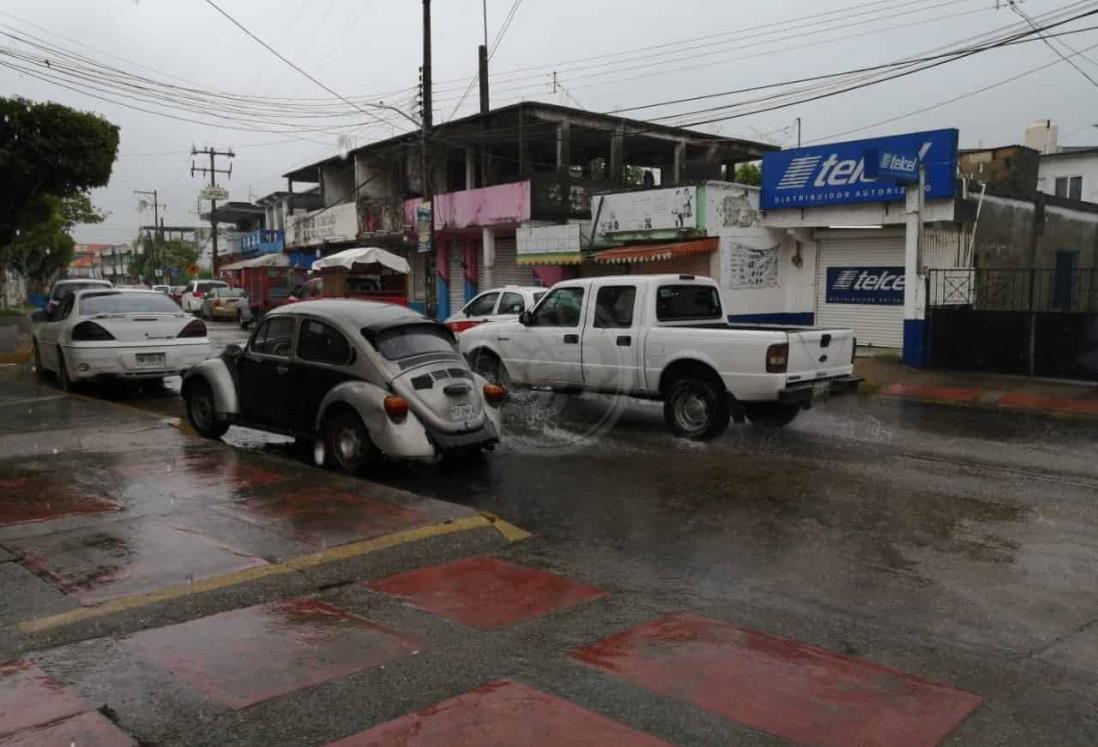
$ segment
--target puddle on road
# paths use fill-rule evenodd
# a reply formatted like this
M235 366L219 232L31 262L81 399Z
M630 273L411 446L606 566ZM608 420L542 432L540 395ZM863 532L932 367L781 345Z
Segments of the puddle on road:
M51 520L68 516L85 515L121 510L122 506L118 503L72 482L63 475L56 475L49 472L20 469L5 469L0 472L0 527Z

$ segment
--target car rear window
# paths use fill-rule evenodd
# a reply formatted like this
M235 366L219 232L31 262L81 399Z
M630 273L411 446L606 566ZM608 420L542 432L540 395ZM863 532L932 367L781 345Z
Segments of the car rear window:
M707 285L666 285L658 287L656 309L658 321L684 321L720 318L722 314L719 292L716 287Z
M169 298L160 293L148 292L104 292L102 293L87 293L80 298L79 314L86 315L121 313L158 313L175 314L180 313L179 307Z
M409 324L384 330L374 337L368 330L362 330L363 336L373 344L384 357L390 360L399 360L422 354L444 352L452 353L456 351L454 337L447 328L433 324Z
M55 286L51 294L51 298L58 299L66 295L82 290L100 288L111 288L110 284L105 282L89 282L83 283L78 282L74 283L66 283Z
M209 281L205 282L201 282L197 283L196 290L205 293L217 288L222 288L227 287L226 283L218 281Z

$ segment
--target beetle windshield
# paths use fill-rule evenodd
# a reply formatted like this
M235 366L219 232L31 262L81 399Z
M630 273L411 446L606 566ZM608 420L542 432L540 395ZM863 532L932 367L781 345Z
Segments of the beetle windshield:
M439 325L429 324L410 324L383 330L374 338L364 330L364 336L371 340L382 355L389 360L398 360L422 354L443 352L455 353L455 340L449 330Z

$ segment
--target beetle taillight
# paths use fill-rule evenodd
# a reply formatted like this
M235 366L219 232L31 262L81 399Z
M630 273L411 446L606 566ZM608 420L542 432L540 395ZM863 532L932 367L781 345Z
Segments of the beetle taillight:
M507 393L505 388L497 384L488 383L484 385L483 390L485 401L492 406L498 406L505 401Z
M71 339L74 341L103 341L114 340L115 338L109 331L97 323L90 321L85 321L78 324L73 328Z
M207 326L200 320L195 319L186 325L177 337L180 338L199 338L207 336Z
M387 395L384 400L384 408L391 421L395 423L401 423L406 419L409 409L408 402L402 397L395 395Z
M767 373L783 373L787 372L788 362L789 347L787 343L781 343L769 346L766 353L766 369Z

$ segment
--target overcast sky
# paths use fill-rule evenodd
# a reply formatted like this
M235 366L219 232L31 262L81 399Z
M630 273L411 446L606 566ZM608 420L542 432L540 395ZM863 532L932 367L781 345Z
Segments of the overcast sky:
M882 0L872 8L872 23L832 28L804 17L849 8L853 4L830 0L522 0L493 60L493 106L520 97L555 101L601 111L827 73L919 54L1020 20L991 0ZM208 89L262 96L321 98L329 95L257 44L202 0L4 0L0 32L18 29L134 73ZM169 224L193 225L199 178L190 178L191 144L234 148L237 153L229 186L234 200L285 188L281 173L339 151L338 131L362 145L392 131L363 117L348 129L290 135L240 131L177 121L107 103L0 67L0 91L98 112L121 127L121 147L109 187L94 192L95 203L112 213L106 224L77 229L78 241L115 243L134 239L139 225L152 219L139 213L135 189L159 189ZM387 103L407 104L421 58L421 3L417 0L218 0L220 5L259 36L341 95L362 96L404 90L385 98ZM801 116L805 141L821 138L953 98L1059 59L1045 44L1032 43L989 52L927 72L828 99L703 127L727 135L794 145L793 119ZM1098 88L1063 61L1052 67L987 92L841 139L944 127L960 128L962 147L1020 142L1027 123L1049 117L1059 124L1062 143L1098 143ZM476 64L476 45L482 42L481 0L434 0L434 54L438 119L447 120ZM1070 3L1066 0L1026 0L1020 5L1031 17L1073 4L1090 11L1097 3ZM489 36L494 38L514 0L488 0ZM1098 43L1098 30L1065 38L1076 51ZM639 118L723 103L719 100L635 113ZM1090 75L1098 79L1098 49L1075 60ZM696 39L765 25L749 35ZM635 49L633 58L585 59ZM553 68L567 93L551 91ZM1098 24L1096 16L1074 24L1075 28ZM462 111L476 105L474 89ZM13 44L0 36L0 47Z

